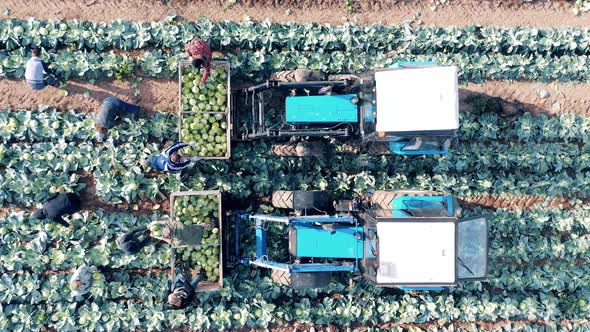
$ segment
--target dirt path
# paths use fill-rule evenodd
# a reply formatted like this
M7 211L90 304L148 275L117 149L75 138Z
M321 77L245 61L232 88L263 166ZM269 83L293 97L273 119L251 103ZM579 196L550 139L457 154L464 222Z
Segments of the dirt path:
M100 81L95 84L72 80L66 88L68 95L64 96L59 89L50 86L40 91L34 91L27 88L22 80L0 79L0 90L3 94L0 98L0 109L34 109L43 105L66 110L74 109L86 112L96 112L105 98L111 96L117 97L125 101L139 105L143 109L149 111L158 110L156 111L174 112L178 111L178 84L176 80L158 79L145 78L138 85L139 96L134 96L135 90L132 86L131 82L106 80Z
M323 23L342 24L346 15L353 21L362 24L382 23L395 24L411 19L420 13L420 18L426 25L444 26L453 25L460 26L476 24L500 26L517 26L528 25L540 27L560 27L565 25L581 27L590 26L590 14L575 16L571 10L571 3L563 0L539 0L532 3L524 3L520 0L448 0L449 4L438 6L435 10L431 8L435 0L359 0L353 1L354 14L347 15L345 0L237 0L233 1L223 0L212 1L196 0L56 0L40 1L31 6L30 1L12 0L0 0L0 8L8 8L12 18L75 19L95 21L110 21L118 19L137 21L162 20L167 14L172 12L188 20L195 20L204 16L215 21L224 20L241 21L247 16L254 20L262 21L269 18L273 21L318 22Z
M138 104L147 111L155 111L176 112L178 103L178 90L176 80L158 79L145 79L138 84L139 94L136 98L131 83L126 81L102 81L92 84L87 82L73 81L65 88L68 92L68 96L63 96L57 88L49 87L40 91L34 91L27 88L22 81L4 79L0 79L0 91L4 92L0 98L0 109L35 109L42 105L46 105L64 110L75 109L85 112L96 112L100 106L102 100L108 96L115 96L129 102ZM527 111L537 113L555 114L560 113L572 113L590 115L590 84L546 84L535 82L521 82L494 81L483 84L469 84L460 87L459 93L462 111L480 107L482 98L497 97L503 100L502 107L509 112L516 112ZM549 94L545 97L541 97L545 92ZM84 96L87 91L89 96Z

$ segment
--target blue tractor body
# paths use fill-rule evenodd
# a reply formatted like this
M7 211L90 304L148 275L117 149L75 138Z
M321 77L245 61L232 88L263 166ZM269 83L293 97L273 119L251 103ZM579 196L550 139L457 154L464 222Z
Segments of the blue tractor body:
M345 94L343 95L328 95L306 96L290 96L286 98L286 117L287 123L340 123L344 122L351 123L356 123L359 121L358 116L358 107L350 101L357 96L354 94Z
M345 225L334 227L333 231L305 223L305 224L294 223L289 229L289 250L291 254L296 257L321 258L355 259L363 257L363 250L362 227Z
M395 217L431 216L453 216L455 209L455 202L453 196L401 196L394 199L392 203L392 215Z

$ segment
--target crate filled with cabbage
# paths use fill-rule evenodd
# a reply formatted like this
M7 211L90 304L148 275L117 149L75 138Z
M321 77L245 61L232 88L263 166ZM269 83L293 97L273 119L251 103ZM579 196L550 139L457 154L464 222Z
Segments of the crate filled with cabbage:
M224 61L214 61L211 66L210 75L205 82L201 85L204 69L198 69L192 66L190 61L181 61L179 65L180 106L179 111L179 139L183 142L197 142L196 147L187 150L187 154L191 156L197 156L207 159L228 159L230 155L230 89L230 70L229 63Z
M171 219L182 224L188 230L193 225L198 225L203 227L203 232L199 245L193 243L189 245L176 246L172 246L172 254L190 266L192 274L194 275L204 270L206 278L199 284L198 291L212 291L222 289L223 270L222 265L223 259L221 230L222 232L221 213L221 193L218 191L186 191L184 192L174 192L171 196Z

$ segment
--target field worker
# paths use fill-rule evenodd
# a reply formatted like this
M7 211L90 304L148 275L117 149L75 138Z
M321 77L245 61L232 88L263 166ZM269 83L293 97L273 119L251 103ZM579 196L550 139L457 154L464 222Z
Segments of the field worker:
M96 130L95 139L98 141L103 141L109 129L114 128L116 119L125 116L132 116L134 117L138 115L140 110L139 106L127 103L119 99L112 97L107 97L103 102L100 110L95 119L95 132Z
M65 215L74 213L80 210L80 199L77 193L63 193L63 187L60 187L56 193L43 204L42 208L36 211L32 214L32 218L37 219L49 219L66 227L70 225L63 220L62 216Z
M44 89L48 85L55 85L55 79L52 77L46 77L46 74L52 74L52 72L48 65L40 58L40 49L36 48L31 51L31 58L26 62L25 71L25 79L27 84L31 89L36 90L40 90Z
M199 246L201 243L203 236L204 230L208 230L212 228L211 225L205 225L185 224L173 221L154 221L148 225L151 237L164 241L170 244L174 247Z
M91 288L93 279L93 275L95 272L98 273L96 267L81 266L74 272L70 280L69 285L72 297L79 301L86 299L89 295Z
M152 239L150 235L150 231L148 227L142 226L124 234L117 238L117 243L122 250L128 255L133 255L137 253L146 246L151 243Z
M203 269L189 284L182 268L179 263L175 269L175 276L167 281L167 285L162 297L162 301L166 303L166 307L170 309L182 309L188 306L193 301L196 289L199 282L204 279L204 273Z
M191 147L196 147L196 142L187 143L179 142L172 145L164 150L159 154L148 159L143 163L148 164L155 170L161 172L179 172L183 169L190 166L195 162L202 159L198 157L194 157L187 159L189 160L182 161L182 158L179 153L178 153L180 149L190 146Z
M192 65L196 68L204 67L204 71L200 84L202 87L210 73L210 70L212 55L211 49L207 43L196 36L192 41L185 45L185 50L192 59Z

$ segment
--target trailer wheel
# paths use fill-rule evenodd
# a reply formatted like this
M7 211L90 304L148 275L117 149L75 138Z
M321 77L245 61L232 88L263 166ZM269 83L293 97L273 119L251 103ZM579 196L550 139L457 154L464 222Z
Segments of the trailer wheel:
M330 282L331 278L331 272L316 272L296 273L292 273L280 270L273 269L271 275L271 279L277 284L284 286L288 286L294 289L307 289L322 288L328 286Z
M279 156L304 157L316 157L321 156L325 154L325 145L321 142L291 142L293 143L277 144L273 144L271 150L272 148L272 154Z
M271 75L269 79L283 82L296 82L317 81L321 81L321 72L308 69L296 69L294 70L289 70L276 72Z
M320 210L329 210L331 203L330 193L327 191L274 191L271 198L272 206L276 208L290 209L299 210L310 209L314 208Z
M379 209L386 210L391 210L393 205L393 200L398 197L411 195L414 196L422 196L431 195L438 196L442 194L436 191L416 190L393 190L391 191L379 190L375 191L371 197L371 204Z

